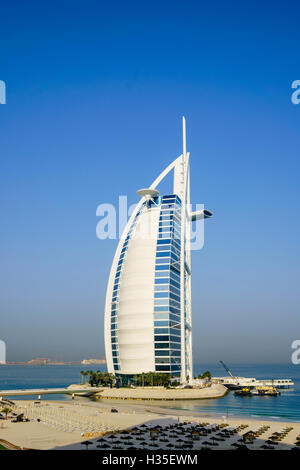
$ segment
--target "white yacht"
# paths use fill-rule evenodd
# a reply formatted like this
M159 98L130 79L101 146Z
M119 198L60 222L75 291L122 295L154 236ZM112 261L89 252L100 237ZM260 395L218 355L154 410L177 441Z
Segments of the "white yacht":
M242 377L215 377L211 380L215 383L220 383L227 387L230 390L237 390L245 387L249 387L250 389L254 388L258 386L272 386L279 389L291 388L295 385L291 379L261 379Z
M234 376L230 370L223 361L219 361L220 363L228 373L230 375L227 377L216 377L212 378L212 382L216 383L220 383L227 387L230 390L238 390L247 387L251 389L258 387L271 386L280 389L289 388L293 388L294 384L291 379L261 379L241 377Z

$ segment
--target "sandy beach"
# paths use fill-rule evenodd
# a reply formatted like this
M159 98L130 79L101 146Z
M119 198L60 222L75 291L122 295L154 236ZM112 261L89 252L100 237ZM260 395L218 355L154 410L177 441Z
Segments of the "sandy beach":
M123 430L139 426L144 423L148 426L159 425L163 428L185 422L189 422L192 427L199 425L207 427L222 425L229 430L236 429L234 435L229 438L214 444L214 449L234 449L236 444L245 432L261 430L265 425L266 429L248 448L260 448L275 433L281 433L287 428L291 428L276 445L276 449L290 449L295 446L296 439L300 434L300 423L289 423L250 419L246 417L240 418L212 417L182 410L177 410L154 405L148 405L144 403L125 403L77 400L73 401L43 401L39 404L25 400L18 400L13 411L17 413L23 413L31 421L27 422L12 423L10 419L0 421L0 440L7 441L22 448L42 449L66 449L73 450L86 448L81 442L88 440L93 443L89 447L98 450L96 441L102 436L106 437L111 434L119 434ZM202 449L207 441L206 437L201 437L193 442L193 450ZM137 446L140 442L132 433L131 445ZM164 448L164 442L159 442L159 448ZM118 412L112 413L110 408L116 408ZM150 442L150 437L146 435L146 442ZM176 443L173 438L166 442ZM215 434L221 431L217 429ZM238 429L242 425L242 429Z

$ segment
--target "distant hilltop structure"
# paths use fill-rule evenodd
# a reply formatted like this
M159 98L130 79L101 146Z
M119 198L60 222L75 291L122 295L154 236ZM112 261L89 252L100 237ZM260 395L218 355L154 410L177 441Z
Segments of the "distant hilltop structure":
M44 365L81 365L79 364L85 365L102 364L106 364L106 360L104 359L85 359L81 361L73 361L69 362L59 361L52 361L51 359L47 358L36 358L28 361L16 362L10 362L6 364L10 365L39 365L37 366ZM7 363L1 361L1 348L0 350L0 364L5 364ZM1 340L0 342L0 349L1 347ZM5 342L4 345L5 347Z
M85 359L81 361L81 364L84 365L103 364L107 363L105 359Z
M35 358L37 359L33 359L27 362L28 365L45 365L50 363L51 362L50 359L46 358Z

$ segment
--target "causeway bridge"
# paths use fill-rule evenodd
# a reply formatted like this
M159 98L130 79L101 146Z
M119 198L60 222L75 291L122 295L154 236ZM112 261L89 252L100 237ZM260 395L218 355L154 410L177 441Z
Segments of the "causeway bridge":
M0 390L0 400L3 398L31 395L29 396L35 396L39 397L43 395L58 394L68 394L73 396L77 395L86 396L90 396L94 394L103 390L103 387L80 387L76 388L76 385L68 388L48 388L44 389L40 388L34 389L26 389L4 390Z

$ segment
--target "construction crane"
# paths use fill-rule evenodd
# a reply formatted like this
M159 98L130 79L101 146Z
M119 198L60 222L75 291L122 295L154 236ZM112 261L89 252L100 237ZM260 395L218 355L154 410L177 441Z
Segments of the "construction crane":
M224 368L230 376L234 379L236 378L235 375L234 377L230 370L225 364L224 362L220 360L221 361L219 361Z

